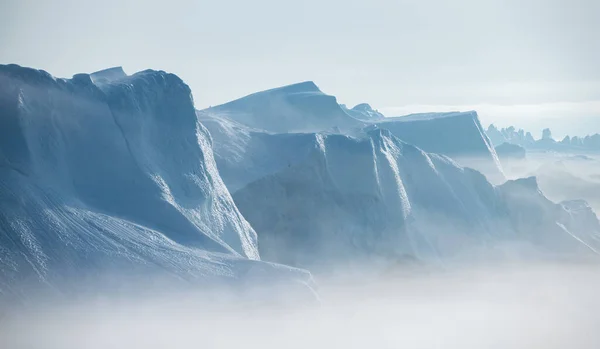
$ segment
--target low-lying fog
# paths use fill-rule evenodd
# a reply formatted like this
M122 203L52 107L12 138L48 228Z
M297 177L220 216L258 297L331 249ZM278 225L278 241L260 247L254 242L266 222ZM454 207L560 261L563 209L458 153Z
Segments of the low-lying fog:
M378 280L356 278L348 283L329 277L319 279L320 304L299 304L283 306L253 305L237 301L221 302L206 301L201 290L197 293L165 295L140 299L134 295L125 301L113 302L85 301L36 307L5 315L0 324L0 348L84 349L89 348L323 348L503 348L600 348L600 273L597 265L564 265L489 267L471 270L404 273L382 277Z
M596 214L600 213L600 157L596 154L573 154L546 152L537 152L533 151L527 153L527 158L523 160L505 159L501 161L505 175L509 179L514 179L532 176L536 176L541 190L549 199L556 202L581 199L586 200L591 207L595 210Z

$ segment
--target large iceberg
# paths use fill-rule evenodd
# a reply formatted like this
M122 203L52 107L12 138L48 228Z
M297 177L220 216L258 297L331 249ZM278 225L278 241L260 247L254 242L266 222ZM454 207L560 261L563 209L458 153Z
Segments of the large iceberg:
M265 273L306 282L310 278L306 272L259 261L256 232L238 211L217 170L212 151L210 135L197 119L189 87L173 74L149 70L128 76L118 68L91 74L79 74L70 79L57 79L45 72L13 65L1 65L0 70L0 293L23 293L22 285L37 282L59 288L66 279L108 271L161 271L180 279L201 279L207 277L241 278L254 268L265 269Z
M364 102L350 109L343 105L338 104L336 98L325 94L312 82L304 82L256 93L222 105L199 111L200 115L206 119L218 120L221 126L232 125L239 130L243 128L270 133L309 133L320 132L335 133L355 136L375 128L389 129L395 136L406 142L417 146L426 151L449 156L462 165L474 168L482 172L495 183L503 182L505 178L499 161L493 146L480 123L477 112L460 112L417 114L401 117L387 118Z
M149 70L129 76L120 67L89 74L79 74L70 79L58 79L42 71L4 64L0 68L0 293L21 296L41 285L63 292L71 280L102 279L102 275L162 275L187 283L213 281L232 283L260 280L288 282L310 296L310 273L293 267L325 268L351 265L365 267L418 261L444 264L462 260L578 256L596 256L600 250L600 222L587 203L576 200L555 203L547 199L533 177L497 184L504 176L495 151L475 112L424 114L387 119L364 103L349 110L308 82L260 92L214 108L195 110L189 87L173 74Z
M596 255L600 225L594 214L570 214L573 205L551 203L540 191L536 181L512 182L500 185L504 178L496 152L480 123L476 112L458 112L423 114L393 118L362 117L367 126L347 131L334 127L315 132L279 133L240 117L229 108L198 110L199 118L212 134L217 165L240 211L258 232L260 252L265 259L308 268L331 265L341 261L361 264L365 260L414 260L447 262L468 256L480 258L505 258L517 255L521 258L546 255ZM245 108L264 111L263 100L244 100ZM297 108L293 123L301 126L305 115ZM531 218L535 223L522 219L522 213ZM306 114L306 120L312 120L315 114ZM520 190L522 182L529 190ZM262 116L257 112L252 120ZM481 170L483 174L464 165Z
M493 186L480 172L460 166L446 156L428 153L397 138L388 130L376 128L359 137L329 133L271 134L245 128L228 120L208 117L200 112L201 118L214 136L218 167L226 169L223 177L239 209L258 232L260 252L264 259L309 268L318 268L350 263L365 266L365 261L391 262L416 260L446 263L466 256L485 259L555 255L595 255L600 226L593 212L583 223L576 215L570 215L564 205L549 202L540 192L534 180L521 191L511 182L501 186ZM529 215L536 224L520 218L522 214Z

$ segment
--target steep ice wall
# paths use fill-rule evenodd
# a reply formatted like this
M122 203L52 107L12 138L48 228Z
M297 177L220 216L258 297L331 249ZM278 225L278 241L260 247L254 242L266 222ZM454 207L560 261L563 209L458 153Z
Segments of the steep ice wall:
M369 260L395 261L416 258L420 260L447 262L461 256L476 254L482 258L491 258L495 252L501 258L512 252L503 251L500 246L516 244L535 250L540 246L543 252L560 251L594 253L585 244L593 244L599 225L595 217L578 226L580 219L560 214L560 220L548 213L563 212L560 205L553 204L536 192L525 194L530 203L526 208L515 201L510 185L495 187L479 172L459 166L447 157L427 153L399 140L388 131L379 129L369 132L365 138L354 138L342 135L314 134L312 150L305 159L255 181L234 193L234 199L240 210L259 233L259 246L263 258L299 266L320 266ZM530 212L537 218L533 223L520 221L516 216ZM530 232L553 227L549 232L539 231L536 236ZM586 226L591 235L580 237ZM243 177L244 167L238 171ZM561 225L566 229L553 229Z
M250 128L227 118L206 113L202 111L197 111L198 117L202 124L209 130L213 140L213 146L216 162L221 176L229 191L233 193L253 181L291 166L305 159L314 147L315 137L314 133L280 134L274 134Z
M377 126L391 131L393 135L408 143L413 144L427 152L442 154L450 157L464 166L471 167L482 172L494 183L499 183L505 180L501 165L492 144L484 130L475 111L468 112L456 112L417 114L400 117L386 118L377 123Z
M204 114L223 116L246 126L264 131L277 133L286 132L317 132L335 129L345 131L361 127L363 123L349 115L338 104L335 97L324 94L313 82L308 81L256 93L222 105L203 110Z
M184 278L192 278L202 274L237 275L244 269L234 267L247 259L259 259L256 233L239 212L217 171L207 131L197 120L189 88L176 75L150 70L127 76L120 69L92 74L79 74L70 79L57 79L44 72L12 65L1 65L0 72L0 277L4 289L19 280L34 279L48 282L87 270L87 266L97 268L164 270Z

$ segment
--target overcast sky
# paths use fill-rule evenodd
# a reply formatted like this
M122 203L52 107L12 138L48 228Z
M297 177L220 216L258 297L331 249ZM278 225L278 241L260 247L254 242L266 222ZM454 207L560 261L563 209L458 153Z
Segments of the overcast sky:
M600 0L475 0L453 1L431 0L295 0L171 0L165 1L89 0L0 0L0 63L16 63L46 70L60 78L120 65L129 73L149 68L166 70L177 74L193 88L197 108L215 105L259 90L311 79L325 92L337 96L340 102L352 105L366 101L390 116L409 112L448 109L478 109L483 120L523 125L541 118L561 119L565 126L600 132Z

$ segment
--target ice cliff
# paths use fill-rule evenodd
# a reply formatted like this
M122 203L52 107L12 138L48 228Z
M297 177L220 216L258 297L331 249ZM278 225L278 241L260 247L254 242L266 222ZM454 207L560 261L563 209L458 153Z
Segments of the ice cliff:
M0 74L0 292L20 292L15 285L33 281L58 287L63 279L110 270L159 270L183 279L197 279L210 276L241 277L255 265L259 268L289 270L282 273L306 278L303 272L251 260L259 260L256 232L239 212L219 175L212 153L210 135L197 119L189 87L176 76L165 72L148 70L128 76L119 68L91 74L79 74L70 79L58 79L45 72L13 65L1 65Z

